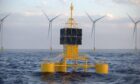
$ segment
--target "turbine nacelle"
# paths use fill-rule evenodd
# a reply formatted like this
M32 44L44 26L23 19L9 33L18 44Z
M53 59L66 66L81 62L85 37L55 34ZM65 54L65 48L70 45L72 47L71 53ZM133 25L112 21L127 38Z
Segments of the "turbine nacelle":
M46 13L42 10L43 14L45 15L49 22L52 22L60 16L61 15L58 15L54 17L51 19L50 19Z
M53 30L52 29L52 22L60 16L61 15L58 15L54 17L51 19L50 19L46 13L42 10L42 14L43 12L44 16L46 16L46 17L49 22L49 26L48 33L48 38L49 36L50 30ZM51 32L52 32L53 31L51 31Z

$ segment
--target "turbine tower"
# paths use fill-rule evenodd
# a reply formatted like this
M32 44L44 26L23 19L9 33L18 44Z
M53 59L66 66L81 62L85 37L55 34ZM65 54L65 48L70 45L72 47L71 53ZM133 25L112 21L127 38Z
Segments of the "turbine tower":
M129 19L133 22L134 25L133 32L134 41L135 45L134 43L135 47L134 45L135 50L137 50L137 26L139 22L140 24L140 20L136 21L129 15L128 14Z
M0 19L0 36L1 46L0 51L3 51L4 50L3 41L3 24L5 20L10 14L7 14L7 15Z
M87 13L86 13L88 17L92 23L92 25L91 38L92 38L94 32L94 43L93 47L94 49L93 48L94 52L96 49L96 45L95 47L96 43L96 38L95 34L96 36L95 28L96 22L97 22L106 16L103 16L94 20L93 20L89 14Z
M56 19L61 15L58 15L56 16L51 19L50 19L46 13L42 10L43 13L49 22L48 37L48 39L50 34L50 55L52 55L52 24L55 19Z

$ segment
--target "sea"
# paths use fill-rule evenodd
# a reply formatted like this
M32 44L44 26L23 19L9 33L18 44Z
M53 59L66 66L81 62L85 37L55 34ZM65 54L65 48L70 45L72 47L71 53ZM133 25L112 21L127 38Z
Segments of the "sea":
M43 60L51 58L49 50L39 50L35 49L29 50L17 49L19 50L10 49L12 50L5 50L1 52L0 53L0 84L140 84L140 50L135 51L137 50L115 49L110 49L98 50L95 52L94 52L91 50L80 50L80 53L88 55L93 61L96 59L104 59L109 65L109 74L105 75L101 74L98 74L94 72L85 73L79 72L59 73L49 74L42 74L40 68L40 66ZM53 50L52 54L53 57L57 56L62 53L62 50Z

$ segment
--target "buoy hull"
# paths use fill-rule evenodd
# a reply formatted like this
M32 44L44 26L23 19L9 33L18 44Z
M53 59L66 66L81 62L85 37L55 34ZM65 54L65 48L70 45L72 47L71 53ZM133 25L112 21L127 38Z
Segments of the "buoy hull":
M55 71L55 63L43 63L41 66L41 71L43 72L54 73Z
M96 73L101 74L108 74L109 70L107 69L109 68L108 64L95 64L95 67Z

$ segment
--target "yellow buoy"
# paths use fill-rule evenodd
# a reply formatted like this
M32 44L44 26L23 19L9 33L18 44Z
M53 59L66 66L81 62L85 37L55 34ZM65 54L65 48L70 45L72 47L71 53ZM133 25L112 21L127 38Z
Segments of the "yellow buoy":
M101 74L108 74L108 70L109 72L108 67L109 69L108 65L109 64L102 63L98 63L100 64L95 64L95 67L96 73Z
M43 63L41 66L41 71L44 72L54 73L55 71L55 63Z
M82 29L77 27L79 26L78 25L73 17L74 8L73 4L71 4L70 11L70 16L67 23L65 23L69 25L68 26L64 28L60 29L60 44L63 45L64 49L63 47L63 54L61 55L61 59L59 60L56 59L59 57L55 57L57 58L53 60L56 60L56 62L54 61L45 60L41 65L41 72L49 74L48 73L54 74L52 73L63 72L69 72L69 68L70 68L74 69L72 70L76 72L80 71L77 69L81 68L85 71L83 72L88 72L88 69L93 68L95 68L96 73L101 74L108 74L109 70L107 69L109 68L108 64L103 61L105 60L99 60L98 64L97 61L95 64L91 64L89 60L91 59L87 57L89 56L84 55L80 55L79 52L79 48L78 46L82 44ZM53 57L52 52L52 48L51 46L50 51L51 55L49 56ZM95 52L95 47L94 50Z

